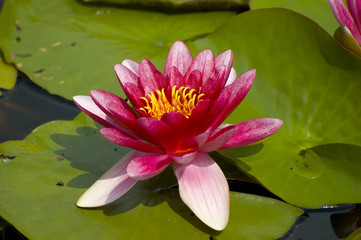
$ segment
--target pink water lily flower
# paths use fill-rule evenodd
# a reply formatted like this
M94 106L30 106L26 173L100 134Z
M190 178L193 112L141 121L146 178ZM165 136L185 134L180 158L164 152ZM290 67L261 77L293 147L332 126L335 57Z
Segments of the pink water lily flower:
M131 105L121 98L111 93L100 90L92 90L89 96L75 96L74 101L83 111L106 128L99 130L103 137L116 144L134 149L120 160L87 190L76 203L80 207L98 207L112 202L122 196L140 180L146 180L162 172L171 164L178 180L180 197L200 220L215 230L223 230L227 224L229 216L229 189L227 181L221 169L207 153L219 149L233 148L258 142L276 132L284 124L280 119L265 118L255 119L233 125L222 124L243 99L252 85L256 71L250 70L237 78L236 72L232 67L233 56L231 50L226 51L215 58L211 50L203 50L194 59L184 42L176 41L171 48L165 64L164 74L158 71L152 63L145 58L140 64L130 60L126 60L115 66L115 72Z
M358 44L361 45L361 1L359 0L347 0L347 3L348 9L347 9L342 0L328 0L328 2L330 6L332 11L340 25L345 25L350 31Z

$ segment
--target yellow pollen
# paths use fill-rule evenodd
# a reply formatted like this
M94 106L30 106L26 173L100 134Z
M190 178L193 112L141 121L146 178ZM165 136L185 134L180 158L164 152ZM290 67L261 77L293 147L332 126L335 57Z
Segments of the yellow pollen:
M173 86L171 93L170 99L168 99L164 91L164 88L160 90L157 90L148 94L149 98L141 97L140 99L144 100L145 106L139 109L148 114L152 117L159 119L166 113L173 112L173 111L178 112L182 114L187 118L189 118L197 103L203 100L202 97L206 94L197 94L195 89L191 89L188 87L181 87L177 90L177 86Z

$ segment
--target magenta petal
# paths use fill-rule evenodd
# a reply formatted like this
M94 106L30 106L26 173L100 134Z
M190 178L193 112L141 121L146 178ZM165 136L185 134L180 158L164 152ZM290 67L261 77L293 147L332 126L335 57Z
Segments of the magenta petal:
M359 31L351 15L345 6L342 0L328 0L329 6L330 4L331 9L340 25L346 25L346 26L351 32L355 38L358 43L361 44L361 36Z
M100 130L100 134L106 139L118 145L127 147L144 152L155 153L159 153L163 152L162 150L158 148L147 143L136 140L135 139L125 135L118 130L113 128L104 128Z
M94 102L90 96L84 96L78 95L80 96L74 96L73 99L75 103L80 109L97 122L106 127L114 127L119 129L123 129L121 126L112 119L107 116Z
M236 133L234 135L222 148L224 149L229 148L233 148L247 145L251 144L256 143L272 135L280 129L283 124L282 120L270 118L258 118L260 119L255 119L239 123L235 125L236 129Z
M140 97L144 97L144 91L140 83L139 77L133 72L125 66L121 64L116 64L114 68L117 76L122 87L124 92L129 99L131 103L134 107L139 107L143 105L142 100L141 102Z
M354 22L355 23L359 33L361 33L361 1L359 0L347 0L347 2L348 8L350 13L353 18ZM360 41L359 43L361 44Z
M193 89L199 89L200 85L201 87L202 76L201 72L198 70L194 70L189 76L186 81L185 86L190 88Z
M226 107L227 108L228 108L230 97L232 93L232 92L231 88L227 87L221 91L221 92L215 101L211 104L210 105L208 110L205 114L202 119L202 122L197 125L201 127L203 131L214 125L213 129L211 130L215 130L217 128L217 124L215 124L221 121L219 119L223 116L220 114L225 114Z
M175 129L182 129L182 131L178 133L180 134L178 135L185 135L188 131L189 127L189 123L188 119L182 114L174 111L173 112L165 113L160 120L164 122Z
M170 50L166 61L164 70L164 74L166 77L170 75L170 70L172 67L176 67L181 75L184 76L193 59L191 54L188 48L184 43L180 41L176 41L172 46ZM177 85L178 87L181 85Z
M140 108L138 107L143 107L144 103L143 101L139 98L144 97L144 93L142 89L138 87L134 84L129 82L130 83L125 83L124 87L123 88L124 92L128 98L133 107Z
M214 55L213 55L212 51L208 50L204 50L197 55L188 69L185 77L186 81L194 70L198 70L202 75L202 83L205 83L208 78L213 74L215 65Z
M137 116L131 107L124 100L117 96L111 93L101 90L91 90L90 93L91 97L95 103L99 106L99 108L109 115L113 115L108 107L110 104L117 107L116 111L120 113L124 118L126 118L130 120L134 120L138 117Z
M236 129L234 125L230 125L222 129L212 136L209 139L205 144L199 147L199 150L205 152L211 152L221 148L222 147L235 135L236 131Z
M215 78L216 80L213 89L213 91L209 93L212 95L208 96L213 99L217 96L218 96L221 90L225 88L224 87L226 83L227 79L226 72L226 67L224 66L220 66L222 67L217 68L215 72Z
M208 99L205 100L197 103L197 104L192 112L192 113L188 120L189 120L189 124L191 129L190 132L191 132L193 136L203 133L209 126L203 125L201 125L204 120L211 105L210 100Z
M182 200L194 213L199 219L212 228L219 231L223 230L227 224L229 216L229 188L225 177L222 171L216 163L205 153L198 153L194 160L187 164L173 164L174 171L177 177L179 185L179 192Z
M122 65L126 67L130 70L136 75L139 77L139 64L136 62L132 60L127 59L122 62Z
M134 186L137 181L129 177L126 171L127 166L131 159L132 159L143 154L137 151L132 151L125 156L119 161L110 169L88 189L79 199L76 206L83 207L97 207L105 205L114 201L118 199Z
M226 68L226 77L229 74L233 63L233 54L231 50L227 50L219 55L215 58L215 67L216 69L222 66L225 66Z
M218 98L213 105L207 116L207 121L213 121L212 126L215 130L232 112L240 103L244 98L250 89L252 85L253 81L255 77L256 71L255 69L247 71L240 76L231 84L225 87L220 94Z
M175 149L178 143L179 143L179 139L175 136L177 136L175 129L170 126L164 122L154 118L143 117L138 119L139 126L147 133L154 138L152 139L155 140L157 144L156 145L163 147L163 148L168 150L173 149Z
M138 117L130 106L123 100L122 102L117 104L117 103L110 102L106 105L108 112L109 110L109 115L110 115L115 118L119 122L128 126L129 127L133 126L135 124L137 127L136 120Z
M184 78L181 73L180 73L176 67L172 67L168 72L167 79L168 79L170 88L173 88L173 86L177 86L178 88L185 85Z
M170 159L168 155L144 155L146 156L141 156L133 158L128 165L127 170L127 174L134 179L139 180L145 180L155 176L165 170L172 160Z
M226 71L226 67L224 66L220 66L213 72L212 76L205 81L201 89L201 93L204 93L207 98L212 99L213 99L218 96L221 90L223 89L226 82L226 75L225 77Z
M141 84L144 90L144 94L147 95L151 92L153 92L156 90L164 88L166 86L166 82L162 74L155 67L149 60L145 59L143 59L140 65L139 73L140 79Z

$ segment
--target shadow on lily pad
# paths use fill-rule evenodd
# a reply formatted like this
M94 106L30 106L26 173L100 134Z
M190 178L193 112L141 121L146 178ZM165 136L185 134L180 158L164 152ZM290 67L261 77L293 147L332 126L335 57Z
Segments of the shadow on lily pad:
M195 215L182 201L179 194L176 178L171 167L168 167L165 171L157 176L147 180L138 182L130 191L113 203L103 207L104 214L110 216L127 212L135 208L139 205L143 205L149 207L153 207L164 202L166 202L173 211L198 229L208 234L215 236L221 233L210 228L201 221Z
M100 125L96 128L88 127L80 127L75 130L79 135L57 134L51 135L52 140L63 148L55 151L59 158L69 160L71 167L87 172L71 179L66 185L74 188L88 188L105 172L131 150L117 145L116 145L102 138L99 133ZM221 233L210 228L198 219L194 214L181 200L178 191L177 180L171 168L169 166L167 170L155 177L144 181L140 181L128 192L123 196L111 204L98 208L92 210L103 210L105 215L110 216L129 212L141 205L148 207L154 207L166 201L172 210L200 230L213 236L217 236ZM86 210L92 211L91 208Z
M52 134L51 137L53 141L62 147L62 149L56 150L55 153L59 158L68 160L71 166L77 169L87 172L87 173L78 176L69 181L68 186L76 188L88 188L105 172L126 154L130 151L129 149L116 145L104 139L99 133L100 125L97 125L97 128L87 127L80 127L76 130L79 135L57 134Z

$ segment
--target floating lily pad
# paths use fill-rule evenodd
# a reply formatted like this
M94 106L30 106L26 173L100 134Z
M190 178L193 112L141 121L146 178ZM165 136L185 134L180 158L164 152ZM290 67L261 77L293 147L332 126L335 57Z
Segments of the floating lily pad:
M0 214L26 236L31 239L112 239L116 238L139 239L208 239L212 236L218 239L275 239L284 235L303 211L291 205L274 199L253 195L235 192L231 192L231 207L229 224L223 232L217 232L207 227L184 205L180 199L174 175L171 169L152 179L140 182L124 196L112 204L105 207L90 210L77 208L74 203L84 191L88 187L129 150L118 146L103 139L99 134L99 126L83 113L72 121L56 121L45 124L36 129L23 141L9 141L0 145L1 158L0 163Z
M226 122L237 123L243 120L261 117L274 117L284 120L284 125L280 131L263 143L252 146L219 151L220 153L233 160L246 172L254 176L266 187L274 193L290 203L304 207L317 208L325 205L343 203L361 203L361 178L360 174L361 164L360 158L361 154L361 109L360 105L361 85L361 60L343 48L326 32L321 27L302 15L285 9L260 9L240 14L233 18L215 32L204 39L195 41L193 47L199 50L210 48L218 54L227 49L232 49L235 57L234 63L238 73L254 68L258 69L255 82L246 98Z
M16 81L17 73L16 69L12 66L8 64L3 61L2 57L0 57L0 88L8 90L10 90L14 88ZM1 96L1 91L0 94Z
M164 60L172 44L177 40L186 40L195 39L211 32L226 20L235 14L234 12L213 12L166 14L158 12L139 11L109 6L88 5L72 0L56 0L52 1L40 0L20 0L16 1L6 1L0 15L0 46L3 50L7 61L14 62L19 69L25 73L37 84L46 89L51 93L70 99L75 95L88 94L91 89L103 89L119 94L121 91L113 70L114 65L128 59L139 61L143 58L149 58L160 70L164 64Z
M107 3L118 4L122 6L126 5L135 7L154 8L166 9L189 10L193 11L200 10L220 10L235 9L248 6L248 0L201 0L203 1L195 0L82 0L85 2L98 2Z
M361 228L359 228L356 230L345 239L347 240L357 240L361 238Z
M325 29L332 35L339 25L330 8L328 4L327 0L291 0L293 1L287 0L250 0L250 5L251 9L268 8L273 8L277 7L289 9L295 11L304 15L308 17L316 22Z

